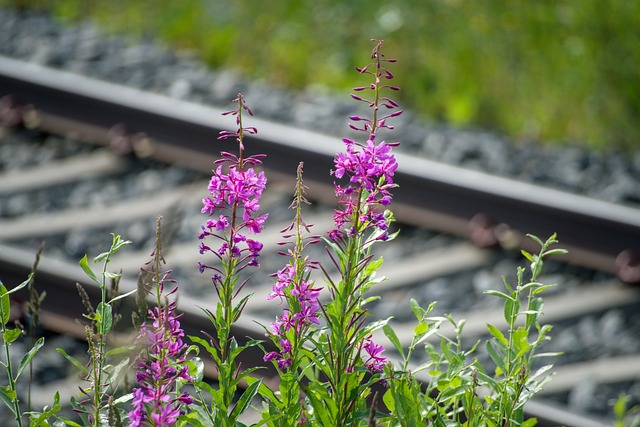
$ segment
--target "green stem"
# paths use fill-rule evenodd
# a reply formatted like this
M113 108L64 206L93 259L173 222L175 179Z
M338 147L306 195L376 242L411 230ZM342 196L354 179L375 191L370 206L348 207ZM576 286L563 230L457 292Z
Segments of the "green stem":
M94 392L93 396L94 404L94 422L96 427L98 427L100 423L100 414L102 399L102 376L104 365L105 333L105 321L106 293L106 277L108 264L110 260L111 249L104 262L101 281L101 302L99 315L100 317L98 324L98 350L95 355L94 366Z
M7 375L9 382L9 387L11 391L15 396L11 400L13 404L13 410L19 427L22 427L22 419L19 402L16 389L16 381L13 374L10 351L10 343L3 339L4 346L6 359L7 360L6 367ZM6 325L2 324L1 330L4 337L6 330Z

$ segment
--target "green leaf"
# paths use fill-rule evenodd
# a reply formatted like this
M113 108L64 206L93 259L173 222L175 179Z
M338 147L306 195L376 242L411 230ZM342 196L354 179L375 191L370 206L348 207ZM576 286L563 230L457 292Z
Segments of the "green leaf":
M496 365L501 371L502 372L506 374L507 371L506 371L504 362L501 354L497 352L493 345L491 341L487 341L486 344L486 348L491 358Z
M2 325L6 325L8 323L10 316L10 300L9 295L6 289L2 283L0 283L0 322L2 322Z
M535 241L538 245L542 247L545 246L541 239L536 236L532 234L527 234L525 235ZM550 238L549 240L555 239L555 234L553 234Z
M627 406L631 400L631 396L625 393L621 393L615 403L613 407L613 412L616 418L622 420L626 416L627 412Z
M120 235L116 235L112 233L113 239L112 248L111 246L111 251L110 251L112 255L119 251L121 248L132 243L131 241L127 240L122 240Z
M393 412L395 408L395 403L394 396L391 389L387 389L387 390L383 396L383 401L389 412L393 413Z
M476 370L478 371L475 371L478 379L480 380L480 384L488 384L488 385L492 390L497 391L498 386L498 382L492 377L488 375L481 370Z
M117 279L121 277L122 275L119 273L114 273L107 271L104 272L104 277L110 279Z
M99 321L102 327L101 329L104 334L107 334L111 329L113 325L113 321L112 306L109 304L100 302L96 309L96 313L101 314Z
M216 363L216 364L220 365L221 363L218 351L207 341L197 336L191 336L190 334L189 338L191 341L202 346L212 357Z
M256 395L261 382L257 381L250 384L238 400L235 406L232 411L230 419L234 421L242 414L251 402Z
M108 252L104 252L98 255L93 259L94 263L98 263L106 259L110 254L110 252L106 251Z
M516 355L516 359L520 358L523 355L531 348L531 346L528 341L528 330L524 327L518 327L514 332L512 341L518 351Z
M512 300L512 297L502 292L495 290L487 290L483 292L488 295L495 296L501 298L507 299L508 300Z
M2 400L15 416L16 415L14 405L13 403L17 396L16 392L8 386L0 386L0 400Z
M414 314L418 321L421 321L424 313L424 309L421 308L419 304L415 299L411 298L410 301L411 308Z
M136 289L134 289L126 293L118 295L109 301L109 304L113 304L114 302L127 297L137 292L138 290Z
M83 427L82 425L65 417L59 417L64 423L66 425L73 427Z
M88 263L88 258L86 254L85 254L83 258L81 259L79 263L81 267L84 271L86 275L96 283L101 285L101 282L96 275L91 269Z
M394 346L395 347L399 354L403 355L403 348L397 335L391 326L387 324L382 327L383 331L385 335Z
M520 301L514 298L510 298L505 301L504 306L504 318L508 324L512 324L515 320L519 311L520 305Z
M382 266L383 262L383 258L381 257L376 260L368 263L364 270L364 274L365 276L369 276L376 271Z
M425 322L420 322L414 329L414 334L416 335L420 335L426 333L429 329L429 325Z
M10 300L9 295L18 291L22 289L28 285L33 277L33 273L31 273L26 280L19 285L9 291L6 288L0 280L0 320L4 326L7 324L10 318Z
M569 252L565 249L558 248L556 249L552 249L547 251L543 253L543 256L554 255L564 255L568 253Z
M380 296L373 296L363 299L360 305L362 307L373 302L377 301L381 299Z
M332 398L327 389L323 385L316 382L311 382L308 387L305 387L301 384L314 410L315 415L316 415L320 425L327 426L332 426L335 424L331 421L336 419L338 409L336 403Z
M187 406L189 412L180 416L178 420L183 422L175 425L184 426L205 427L212 425L209 423L205 424L200 420L209 420L210 416L202 406L196 404L192 404Z
M363 331L366 331L364 335L368 335L384 327L392 318L393 317L389 317L385 319L381 319L374 322L372 322L365 327L363 327Z
M533 427L537 425L537 419L535 418L530 418L526 420L521 424L521 427Z
M44 344L44 337L40 337L36 342L29 352L24 355L21 361L20 365L16 374L15 379L17 380L20 375L38 351Z
M535 324L538 320L540 315L542 314L543 304L543 299L538 297L531 300L529 308L526 312L526 320L525 324L528 329Z
M10 343L15 341L16 339L22 335L22 330L18 328L13 328L15 329L10 329L5 331L3 334L3 338L6 343Z
M30 273L27 279L17 286L13 288L9 291L6 293L11 294L12 294L26 287L31 281L34 273ZM0 282L1 285L3 283L1 282Z
M199 357L193 357L185 362L188 367L189 371L189 375L193 378L193 381L202 381L204 374L204 364L203 360Z
M118 347L116 347L108 351L105 355L106 357L117 355L128 353L129 353L139 348L139 345L133 344L129 344L131 345L126 345Z
M85 365L72 356L68 355L65 351L65 350L61 348L57 348L56 350L70 362L80 370L83 375L87 375L88 373L88 369L84 366Z
M253 293L250 293L242 298L233 308L233 322L237 321L240 317L242 313L242 311L248 300L252 297Z
M124 395L123 395L113 401L113 404L116 405L122 404L131 401L133 398L133 393L129 393Z
M433 325L429 331L421 336L420 338L416 340L413 344L414 347L419 345L432 336L438 332L440 323L439 321L437 324Z
M536 295L548 289L552 288L556 286L555 284L551 285L546 285L540 286L533 290L531 294Z
M521 250L522 255L528 260L531 262L534 262L534 258L533 257L530 253L525 250Z
M564 352L547 352L543 353L538 353L534 355L533 354L533 358L552 357L556 357L560 356L564 354Z
M508 347L508 341L505 337L503 333L496 327L494 325L488 324L487 325L487 326L491 335L495 337L498 341L504 348Z
M217 391L211 385L203 381L197 381L199 382L194 382L193 385L198 389L205 392L210 394L212 395Z
M439 395L439 400L444 401L449 401L459 397L466 393L466 386L455 386L451 384Z
M125 357L114 366L110 371L107 380L110 385L114 386L119 383L123 375L127 373L127 369L131 366L131 362L129 357Z
M45 426L49 426L49 423L45 421L50 417L56 415L61 409L59 392L55 392L53 405L49 408L45 407L42 413L36 412L27 412L30 421L29 426L32 427Z

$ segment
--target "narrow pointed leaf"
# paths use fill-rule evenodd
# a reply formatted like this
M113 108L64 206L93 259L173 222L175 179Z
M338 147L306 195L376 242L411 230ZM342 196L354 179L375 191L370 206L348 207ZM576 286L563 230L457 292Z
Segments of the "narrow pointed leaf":
M20 365L16 374L15 379L17 380L20 375L38 351L44 344L44 338L40 337L36 342L29 352L24 355L21 361Z
M104 304L100 302L96 310L97 313L102 313L100 320L102 324L102 330L105 335L111 330L113 323L112 307L109 303Z
M81 259L79 263L81 267L87 276L92 279L95 283L100 284L101 284L101 282L96 275L91 269L88 263L88 259L86 253L82 259Z
M72 356L68 355L62 348L57 348L57 351L70 362L80 370L83 375L87 375L88 374L88 370L85 365Z
M485 294L502 298L509 300L512 300L512 297L502 292L495 290L488 290L483 292L485 293Z
M501 354L499 354L493 346L492 342L487 340L486 344L486 348L490 356L493 361L502 372L506 374L506 371L504 362Z
M138 290L136 289L134 289L130 291L123 294L119 295L115 297L109 301L109 304L113 304L113 302L114 302L127 297L137 292Z
M249 386L244 392L238 400L235 406L232 411L231 415L231 419L235 421L245 410L251 402L256 395L259 387L261 383L260 381L256 381Z
M8 323L10 316L10 302L9 295L5 287L0 282L0 322L2 322L2 325L6 325Z
M403 355L403 348L397 335L391 326L387 324L383 326L383 331L385 335L394 346L398 352L399 354Z
M508 346L508 341L505 337L503 333L496 327L494 325L488 324L487 325L487 326L491 335L495 337L501 345L505 348Z

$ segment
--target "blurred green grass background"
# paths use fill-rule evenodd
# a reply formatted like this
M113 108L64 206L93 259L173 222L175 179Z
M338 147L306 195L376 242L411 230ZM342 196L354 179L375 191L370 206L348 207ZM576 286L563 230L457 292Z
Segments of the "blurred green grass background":
M640 0L229 0L0 0L6 4L45 9L72 22L92 17L99 26L113 32L160 38L175 48L195 50L211 67L234 67L249 76L294 89L317 86L340 91L363 83L352 67L367 63L372 38L385 39L385 53L400 60L393 68L402 91L397 97L403 105L428 120L463 126L477 126L506 134L515 139L531 139L548 143L579 144L606 151L632 151L640 144Z

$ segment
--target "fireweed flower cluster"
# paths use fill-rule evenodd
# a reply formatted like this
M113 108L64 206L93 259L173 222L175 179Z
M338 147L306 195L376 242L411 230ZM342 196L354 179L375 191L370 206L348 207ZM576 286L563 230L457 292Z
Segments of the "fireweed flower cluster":
M241 93L234 101L238 103L238 109L223 114L235 116L238 128L235 132L221 131L218 139L234 138L239 144L239 155L222 151L220 159L214 163L218 166L213 172L208 188L211 195L203 199L202 213L208 214L211 218L207 220L198 237L201 241L209 237L215 238L219 247L213 248L202 242L200 246L200 254L211 253L221 261L230 260L229 267L236 272L248 266L259 267L258 258L263 247L261 243L248 237L248 233L257 234L261 232L268 214L258 215L260 207L259 200L266 186L267 181L264 172L257 173L253 167L260 164L263 153L243 158L244 142L244 134L254 134L258 131L253 127L242 127L242 110L252 114ZM215 272L212 278L214 285L218 290L224 276L228 276L229 270L223 271L215 266L199 263L200 272L210 269Z
M381 373L388 362L386 358L382 356L382 352L384 352L384 346L376 344L369 338L363 347L363 348L367 355L367 357L365 360L365 365L373 372Z
M304 255L304 251L307 246L319 242L320 236L309 234L312 224L306 224L302 217L302 204L310 204L305 196L305 187L302 178L303 163L298 168L294 199L289 208L295 210L295 217L291 224L281 231L285 239L294 239L278 243L282 245L290 245L286 252L280 250L280 254L289 258L288 264L272 276L276 278L272 291L267 297L268 301L276 298L287 302L287 306L275 322L271 323L269 334L280 350L267 353L263 359L268 362L275 360L279 369L283 371L295 365L296 351L306 340L306 335L311 326L320 324L319 312L320 306L318 299L321 289L314 287L314 282L310 277L312 270L317 269L318 263L310 260Z
M183 392L176 396L177 385L180 381L188 382L193 380L188 371L188 367L185 363L186 357L187 344L183 342L184 333L180 326L179 317L175 312L177 302L173 301L163 306L158 306L149 311L149 321L143 324L137 342L149 349L146 357L140 360L136 367L136 380L140 387L134 388L132 401L133 409L129 414L131 427L135 427L147 425L154 426L173 426L180 415L184 413L183 406L193 403L193 399L188 393ZM167 294L167 299L178 289L177 287Z
M383 231L375 237L381 240L386 240L389 221L384 215L384 209L390 204L392 197L390 190L397 186L392 180L398 165L391 149L399 143L376 142L376 133L381 129L394 129L387 121L402 114L402 110L397 110L398 104L390 98L380 94L383 89L398 91L398 87L381 83L385 79L393 79L392 73L384 67L385 63L394 63L395 59L384 59L384 55L380 51L383 41L378 41L371 55L373 62L362 68L357 69L360 73L374 76L374 82L368 86L353 88L358 92L371 90L371 100L352 94L353 98L368 105L373 111L373 117L350 116L350 120L359 124L348 123L352 129L367 134L367 141L363 144L347 138L342 139L346 149L344 153L337 153L334 159L335 168L331 173L338 179L348 179L348 184L344 187L335 183L335 194L339 201L339 208L334 211L334 220L336 227L329 235L335 241L348 234L362 233L370 227ZM379 117L381 108L391 111Z
M141 354L135 366L137 387L132 390L132 410L128 413L131 427L146 426L172 426L185 411L185 406L193 403L193 399L187 392L180 392L181 385L194 379L189 372L187 361L189 348L183 340L184 334L179 321L181 315L176 313L177 305L176 298L178 287L173 279L169 278L172 270L162 271L165 264L161 246L161 218L157 218L156 239L151 259L141 271L138 284L139 288L138 303L141 311L147 311L147 319L140 324L140 332L135 343L142 348ZM155 293L155 306L147 310L145 298L149 292ZM174 287L165 294L165 284L170 284ZM135 324L139 323L134 319Z

